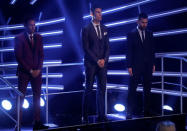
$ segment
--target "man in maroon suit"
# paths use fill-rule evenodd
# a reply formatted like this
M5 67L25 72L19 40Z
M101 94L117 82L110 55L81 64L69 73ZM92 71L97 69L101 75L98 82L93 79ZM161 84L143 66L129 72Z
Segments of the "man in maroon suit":
M25 97L27 87L30 81L32 89L33 93L34 119L34 125L33 130L40 129L46 129L47 127L40 123L40 97L41 93L42 77L42 68L44 55L43 52L43 47L42 38L40 34L35 33L35 20L32 18L30 18L25 20L24 26L26 31L18 35L15 39L15 53L16 59L18 63L17 73L18 79L18 88L24 95ZM20 105L22 106L24 98L24 97L21 97L21 103ZM20 107L20 115L20 119L22 116L22 110Z

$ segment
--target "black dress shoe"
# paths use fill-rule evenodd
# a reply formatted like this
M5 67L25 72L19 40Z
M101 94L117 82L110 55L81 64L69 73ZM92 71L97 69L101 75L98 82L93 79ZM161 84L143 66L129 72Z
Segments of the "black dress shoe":
M41 122L35 122L33 128L33 130L37 130L48 129L50 127L48 126L43 125Z

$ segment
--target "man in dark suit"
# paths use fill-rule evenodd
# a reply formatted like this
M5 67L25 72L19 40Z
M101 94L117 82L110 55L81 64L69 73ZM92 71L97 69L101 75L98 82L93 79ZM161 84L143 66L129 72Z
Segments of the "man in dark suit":
M97 100L96 98L97 103L98 121L102 121L107 120L105 113L105 94L106 90L107 72L107 67L109 55L109 41L107 29L105 26L100 23L102 19L102 9L99 7L94 5L91 9L92 20L87 26L83 28L82 33L82 39L83 47L85 55L84 56L85 74L85 78L86 82L84 95L83 96L83 120L84 122L88 122L88 104L91 99L90 97L92 90L93 87L95 76L97 80Z
M15 39L15 53L16 59L18 63L17 71L18 81L18 90L22 92L25 96L27 87L29 82L31 82L32 89L33 93L34 117L34 125L33 129L41 129L48 128L42 124L41 125L40 118L40 99L42 80L42 68L44 55L43 52L43 47L42 38L40 34L35 33L35 21L33 18L29 18L27 19L26 19L24 24L25 28L25 32L22 33L18 35ZM19 106L22 106L24 98L24 97L21 97L21 105ZM22 110L20 107L20 116L20 120L22 116Z
M136 28L127 35L127 44L128 48L127 55L127 63L128 71L130 75L127 103L127 118L131 118L135 105L136 90L138 84L141 79L143 80L143 89L144 99L143 103L144 107L144 116L149 116L150 114L150 92L151 88L152 74L155 70L154 60L155 58L154 48L153 33L147 29L148 20L148 16L144 13L141 13L138 18L137 24L138 22L138 24L137 28Z

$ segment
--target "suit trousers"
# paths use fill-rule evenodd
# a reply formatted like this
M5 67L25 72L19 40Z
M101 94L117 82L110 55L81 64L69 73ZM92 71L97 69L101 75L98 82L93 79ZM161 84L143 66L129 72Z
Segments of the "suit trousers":
M88 117L88 108L92 98L91 97L93 86L95 78L96 76L97 84L96 102L98 116L102 118L103 117L105 116L105 95L106 89L107 73L107 69L106 67L102 68L96 65L92 65L88 64L85 67L85 82L86 80L85 90L83 95L83 99L82 110L83 117Z
M34 116L33 114L34 118L34 121L40 121L40 99L41 91L42 79L42 75L41 73L38 77L34 78L29 74L28 73L20 72L18 74L18 90L23 93L24 96L22 98L21 96L20 103L20 122L22 118L22 107L24 100L25 96L27 87L29 82L31 83L31 85L33 93L33 104Z

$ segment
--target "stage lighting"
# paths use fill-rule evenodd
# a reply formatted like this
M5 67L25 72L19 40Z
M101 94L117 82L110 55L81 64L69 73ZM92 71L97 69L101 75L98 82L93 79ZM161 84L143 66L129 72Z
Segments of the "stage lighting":
M125 106L122 104L115 104L114 107L115 110L119 112L121 112L125 111Z
M10 4L13 5L16 3L16 0L11 0Z
M12 106L11 102L7 100L3 100L2 103L2 107L6 110L11 110Z
M33 5L38 1L36 0L31 0L30 4Z
M40 106L43 107L45 106L45 102L43 98L40 98Z
M135 2L128 4L113 8L105 10L102 11L103 16L104 15L109 14L120 11L134 7L139 6L137 5L141 5L155 1L153 0L143 0L141 1ZM92 16L88 15L83 16L84 19L90 18Z
M29 103L28 100L24 99L23 106L22 107L26 109L30 108L29 107Z
M168 105L164 105L163 108L165 110L169 111L173 111L173 108L172 107Z

